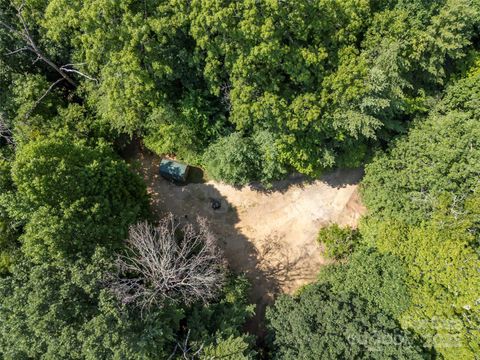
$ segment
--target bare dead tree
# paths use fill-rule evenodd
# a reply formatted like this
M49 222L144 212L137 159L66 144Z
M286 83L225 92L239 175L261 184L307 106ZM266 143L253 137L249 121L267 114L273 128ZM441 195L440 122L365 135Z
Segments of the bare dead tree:
M116 272L110 274L109 286L111 290L123 304L133 303L142 308L148 308L154 305L161 305L166 301L181 301L188 304L197 301L208 302L216 297L225 282L225 263L222 255L216 245L216 239L210 231L204 219L198 217L196 226L188 224L181 227L171 214L161 220L159 225L155 227L145 222L140 223L131 227L127 243L127 254L118 256L116 263Z
M9 34L19 40L24 44L20 48L9 51L6 55L13 55L25 51L33 53L35 55L34 64L39 61L42 61L59 74L61 77L51 84L44 94L36 101L34 107L26 114L26 118L59 82L65 81L75 88L77 87L77 83L69 76L69 73L73 73L92 81L98 82L97 79L79 70L77 67L85 64L72 64L58 65L47 56L40 48L35 41L28 26L23 14L23 10L25 6L25 0L19 5L14 5L16 4L10 1L11 5L15 10L15 14L18 20L19 25L10 24L0 18L0 26L7 30Z

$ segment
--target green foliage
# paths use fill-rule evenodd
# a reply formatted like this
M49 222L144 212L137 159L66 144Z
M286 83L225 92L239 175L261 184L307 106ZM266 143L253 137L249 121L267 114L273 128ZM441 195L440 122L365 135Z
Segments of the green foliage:
M407 286L407 274L404 268L403 262L398 258L390 254L382 254L372 248L361 247L352 254L347 263L328 266L319 273L319 282L331 284L331 291L338 293L355 293L367 302L368 306L374 309L380 309L384 312L392 315L396 318L402 314L410 306L410 300L409 289Z
M205 307L198 304L192 307L189 314L189 323L188 327L191 331L192 338L205 340L217 330L225 336L240 336L239 330L247 318L253 315L254 309L249 303L247 296L250 286L249 281L245 278L231 275L223 290L223 293L219 296L220 301Z
M282 159L297 170L309 174L314 174L337 163L356 164L363 159L366 144L400 131L405 127L405 115L425 111L433 89L445 79L447 58L458 59L463 55L473 34L474 25L478 23L478 7L466 1L433 3L419 2L414 5L400 2L395 7L388 7L387 2L347 1L320 2L300 1L281 5L268 1L247 1L243 2L199 0L192 5L192 34L199 48L206 52L204 74L212 92L220 96L225 79L229 80L230 121L243 130L259 127L275 134ZM412 79L418 80L414 85Z
M208 147L203 156L203 161L209 176L216 180L220 180L235 185L243 185L255 180L260 181L268 186L273 181L279 179L286 174L286 170L281 160L275 139L272 134L266 131L259 131L254 134L253 138L243 136L240 132L233 133L227 136L222 138Z
M368 157L372 147L406 129L414 115L425 113L462 58L473 50L472 42L480 21L480 5L470 0L425 2L383 1L372 2L361 0L315 2L302 0L280 5L273 1L196 0L189 3L173 0L134 2L128 1L106 2L102 0L74 1L59 0L39 1L26 1L22 11L39 47L56 64L74 64L77 71L88 74L88 78L75 73L70 74L79 85L77 89L70 89L64 83L47 97L34 116L57 109L52 104L62 101L62 92L79 97L88 109L99 116L88 125L103 123L118 132L146 135L148 147L159 153L174 153L181 158L197 163L206 148L233 131L239 131L256 144L260 140L266 146L259 152L265 174L253 173L258 178L248 178L268 182L284 174L287 167L312 176L331 166L357 166ZM46 86L56 80L54 70L31 64L28 53L20 52L2 60L9 70L2 81L14 95L7 111L15 117L27 110ZM22 45L22 38L3 29L6 41L0 42L0 50ZM21 26L12 7L4 3L1 9L16 29ZM18 110L10 105L21 104Z
M478 273L480 267L479 246L479 221L480 211L478 179L480 174L480 148L478 142L480 131L477 107L480 76L473 74L451 86L428 118L418 124L403 138L399 139L389 153L380 155L367 167L363 193L365 202L371 212L360 228L365 242L377 247L381 253L394 255L402 261L407 275L406 282L411 299L410 305L398 318L404 328L410 328L420 335L445 359L474 359L479 350L478 341L479 336L480 310L478 299L480 288Z
M267 318L269 322L269 328L272 333L274 347L272 355L278 359L328 359L351 358L387 359L418 359L427 358L427 354L416 338L408 332L402 330L394 319L383 313L368 306L366 301L352 293L346 293L334 294L328 284L316 284L308 287L296 297L285 295L279 298L273 307L267 310Z
M195 349L202 347L202 354L204 357L213 356L232 356L233 359L249 359L253 358L254 352L251 347L252 338L242 333L241 329L247 318L254 314L254 306L249 304L247 296L250 285L246 278L231 275L219 298L219 301L207 306L200 304L196 304L186 312L187 326L190 332L189 335L191 346Z
M88 100L97 110L102 119L117 130L132 134L144 127L145 120L159 104L167 102L170 107L181 108L193 92L196 101L209 103L208 97L202 96L202 79L195 65L193 44L188 34L188 5L175 0L151 1L136 4L128 1L109 3L100 0L80 1L50 0L45 10L46 17L42 24L48 39L57 43L63 40L70 46L73 62L86 64L82 69L99 79L98 87L90 81L88 85ZM197 107L204 116L204 104ZM66 18L64 14L71 14L70 18ZM216 106L206 106L211 109Z
M246 360L253 359L253 355L249 349L249 345L243 338L230 336L230 337L224 340L219 338L216 345L209 345L203 348L202 354L202 358L209 359L220 359L224 358L234 360Z
M477 274L480 263L478 253L471 245L478 245L478 239L471 232L476 227L470 222L455 219L451 214L445 215L435 214L435 219L417 226L409 226L393 221L380 221L370 220L362 231L367 241L375 242L381 252L391 253L402 259L408 275L408 286L411 297L411 305L400 317L403 326L411 328L428 340L445 358L455 358L461 354L462 358L474 358L474 354L478 352L478 331L480 320L480 308L477 301L480 282ZM453 209L447 208L448 214ZM478 207L476 217L478 222Z
M272 181L280 179L287 174L287 169L281 158L280 150L278 146L278 139L270 132L264 130L262 131L258 131L254 133L252 139L257 151L260 163L257 175L254 179L258 180L268 186Z
M18 236L18 232L14 225L12 220L8 215L4 206L0 203L0 276L6 274L10 271L11 264L18 247L17 240ZM0 193L4 193L12 190L13 186L10 174L11 167L9 161L0 158Z
M183 341L185 327L179 324L188 324L192 349L198 350L202 345L202 355L233 356L238 359L251 359L253 355L249 339L240 332L245 316L252 311L246 300L246 280L232 278L218 302L205 306L197 304L190 310L167 304L147 311L136 310L116 303L115 298L103 288L112 259L105 250L99 250L89 259L71 263L34 265L25 261L19 262L14 268L12 276L0 280L1 305L0 310L0 357L7 359L31 358L68 359L164 359L174 353L175 345Z
M49 259L76 258L93 253L98 243L111 248L119 247L120 241L125 238L128 226L146 214L147 198L145 186L139 177L132 173L124 162L116 158L109 148L103 144L93 148L67 140L51 139L40 139L22 146L17 153L12 166L12 178L16 191L3 195L3 202L10 217L25 227L25 233L21 236L24 252L38 261Z
M480 175L480 124L477 109L480 85L480 76L474 76L461 81L450 87L444 99L437 105L432 114L424 121L416 124L405 139L399 139L391 150L386 154L381 154L370 164L366 168L366 175L363 181L363 199L371 212L385 218L396 218L413 223L429 217L439 196L444 192L449 192L459 197L465 197L478 182L477 180Z
M157 154L179 154L182 158L191 163L197 163L196 156L199 146L196 142L196 138L193 130L186 124L178 121L180 116L172 109L158 108L154 110L149 119L147 127L147 134L144 139L145 146Z
M232 278L221 297L212 304L161 308L144 315L120 305L103 289L111 259L105 252L120 250L129 225L148 214L145 186L99 137L113 142L118 134L142 137L147 147L159 154L167 153L204 167L212 178L239 185L259 180L267 185L292 170L314 176L333 166L359 166L381 146L391 145L387 153L378 153L367 167L362 191L369 213L358 234L332 225L318 234L330 257L345 260L324 269L318 282L295 297L282 296L268 314L278 358L420 358L427 355L405 329L412 329L444 359L473 359L480 351L479 269L480 225L480 143L478 40L480 24L480 3L476 0L403 1L333 0L329 1L215 0L147 0L140 2L128 0L26 0L0 1L0 126L15 138L16 147L0 139L0 358L29 358L70 359L153 359L170 357L177 342L186 340L202 357L252 358L251 339L239 330L252 310L247 303L245 279ZM407 342L400 345L379 341L397 335ZM63 64L72 81L59 81Z
M104 277L103 273L108 266L108 258L105 253L97 252L90 262L81 262L59 266L48 264L33 265L23 262L15 267L12 276L0 280L1 305L0 310L0 355L6 359L37 358L62 359L107 359L126 358L131 359L164 358L168 356L181 315L180 309L170 308L157 309L155 312L142 315L119 307L113 300L111 296L101 289L101 283Z
M209 176L216 180L220 180L237 185L245 185L252 179L256 178L260 163L255 146L249 138L244 137L238 132L222 138L215 143L209 146L203 156L203 161Z
M337 259L348 257L353 251L358 242L358 234L356 229L352 229L348 227L343 227L343 228L336 224L334 224L321 228L318 234L317 240L325 246L325 255L330 258Z

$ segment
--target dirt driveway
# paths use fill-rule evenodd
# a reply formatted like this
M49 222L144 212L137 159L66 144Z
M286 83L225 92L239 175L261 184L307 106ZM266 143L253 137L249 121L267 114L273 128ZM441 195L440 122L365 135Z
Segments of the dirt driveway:
M181 186L173 185L158 175L159 157L146 153L136 153L135 158L141 166L139 170L145 178L152 199L154 211L160 216L167 212L171 212L179 218L193 220L198 216L207 218L232 269L236 272L245 273L252 283L251 300L257 304L257 317L263 317L265 306L271 303L277 293L292 293L300 287L314 280L321 266L328 262L323 258L321 248L316 241L316 236L320 227L332 222L347 225L355 226L364 209L358 200L357 184L363 174L361 170L339 170L313 182L302 182L302 178L292 178L275 184L271 192L247 187L239 189L212 181ZM217 210L212 210L211 199L220 200L221 208ZM248 330L258 333L258 318Z

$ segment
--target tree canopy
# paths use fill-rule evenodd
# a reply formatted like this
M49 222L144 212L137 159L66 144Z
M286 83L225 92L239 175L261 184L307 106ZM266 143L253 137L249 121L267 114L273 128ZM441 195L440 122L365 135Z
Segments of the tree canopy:
M480 351L480 181L480 0L300 0L292 1L268 0L0 0L0 359L183 359L206 358L251 359L258 357L317 359L357 358L380 359L476 359ZM368 212L355 230L334 225L319 230L318 240L325 245L328 260L315 282L290 295L282 295L268 308L266 338L255 339L243 326L255 310L249 303L249 284L242 274L231 274L213 243L218 241L204 222L164 232L145 246L149 231L132 241L132 228L162 229L162 221L150 212L146 185L134 166L121 157L132 141L160 156L169 156L205 169L206 178L242 187L258 180L271 192L273 182L293 172L316 178L329 168L366 166L360 190ZM149 297L156 306L144 306L138 301L123 301L137 295ZM192 297L184 288L204 293ZM112 273L121 289L112 287Z
M71 107L61 94L66 91L80 99L84 120L91 129L144 135L148 147L159 153L171 153L198 164L215 155L222 164L221 154L210 151L207 157L202 156L212 143L227 141L234 132L247 143L259 138L268 142L269 149L249 150L268 174L248 180L271 180L282 176L286 167L312 176L332 166L357 166L371 153L371 149L405 130L416 115L426 113L448 80L472 51L480 16L480 7L477 1L462 0L422 1L298 1L291 3L264 0L260 1L200 0L184 3L172 0L134 2L127 0L108 3L100 0L76 1L61 0L12 2L6 0L2 6L2 31L5 39L0 46L11 55L1 58L8 70L2 76L7 93L4 110L12 119L28 118L28 122L48 121L62 109ZM229 175L227 169L222 179L228 182L243 181ZM220 172L207 164L215 178ZM270 168L273 160L278 168Z
M365 241L375 246L383 253L395 255L402 261L408 274L407 281L412 304L399 318L403 326L414 330L426 339L446 358L474 358L478 351L478 324L480 317L478 302L480 257L478 252L479 238L479 164L480 148L478 142L480 126L476 106L478 102L479 78L475 71L470 71L469 75L448 87L446 94L427 118L417 123L406 136L397 140L391 150L375 158L366 168L366 176L363 182L363 197L370 212L360 229Z
M275 331L274 340L274 358L283 359L328 359L351 358L387 359L420 359L427 358L427 353L412 335L401 329L394 319L385 314L367 307L365 300L352 293L344 293L333 295L330 287L326 284L319 284L307 287L296 297L284 296L277 300L273 308L269 309L267 316L270 328Z

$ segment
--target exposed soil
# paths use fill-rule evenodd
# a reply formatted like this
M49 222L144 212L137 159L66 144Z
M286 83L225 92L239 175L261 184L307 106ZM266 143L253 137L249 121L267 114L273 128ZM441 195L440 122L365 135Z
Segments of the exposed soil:
M328 262L322 255L322 250L316 240L319 228L333 222L342 225L356 226L359 218L365 211L358 198L357 185L363 174L362 169L346 170L338 170L325 176L320 180L308 182L299 175L277 183L269 190L251 187L237 188L212 181L178 186L164 179L158 174L159 158L147 152L136 152L133 158L138 162L139 170L146 180L156 217L170 211L180 219L194 220L198 216L207 218L213 231L216 235L232 270L246 274L252 283L251 300L257 304L257 316L248 326L251 332L260 334L259 324L267 304L271 303L278 293L291 293L315 279L322 265ZM220 208L215 210L211 207L214 200L220 202Z

